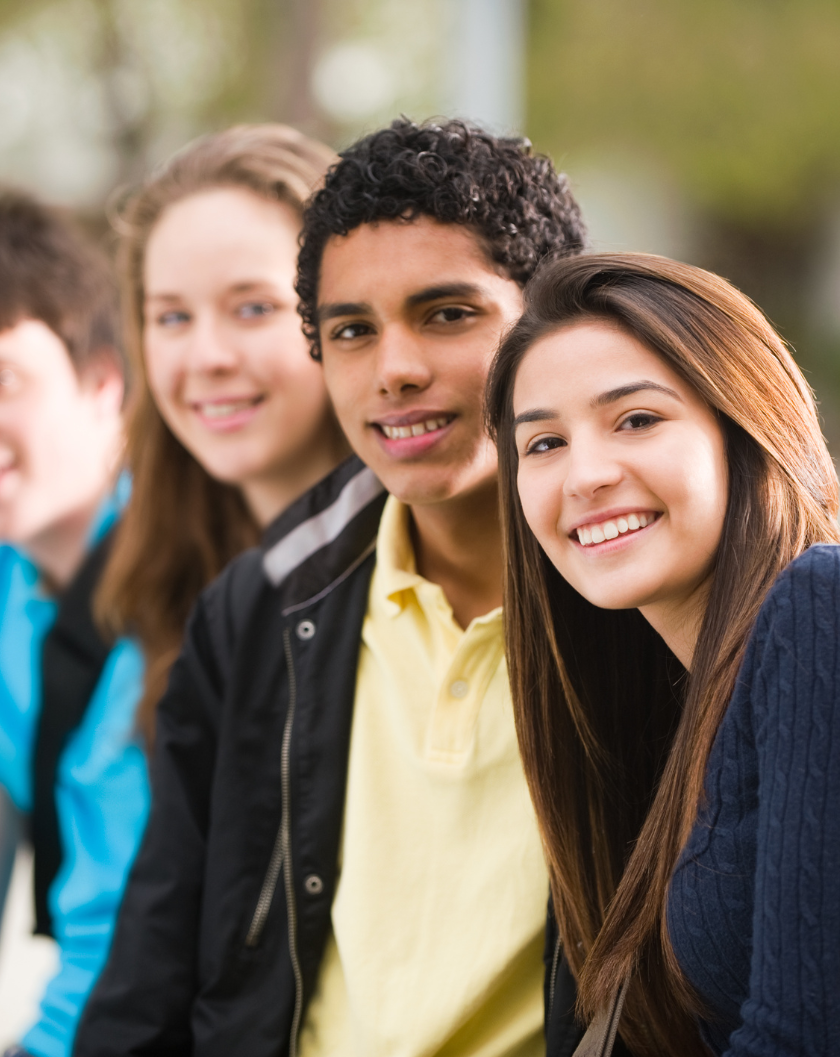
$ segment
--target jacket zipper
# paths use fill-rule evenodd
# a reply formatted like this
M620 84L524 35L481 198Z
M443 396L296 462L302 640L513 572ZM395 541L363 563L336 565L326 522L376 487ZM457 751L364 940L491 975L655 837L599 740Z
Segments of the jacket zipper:
M258 944L261 936L276 887L283 861L284 851L281 827L278 831L267 871L265 876L256 907L245 941L246 946L252 948Z
M553 957L549 988L548 1020L550 1021L553 1006L557 975L561 951L561 937L558 935L555 946Z
M296 704L296 677L290 641L290 631L287 627L284 631L284 647L289 675L289 705L283 735L281 754L281 784L282 806L281 821L254 915L245 940L246 947L255 947L260 939L281 871L285 865L284 874L288 924L290 953L295 981L295 1003L290 1042L289 1057L296 1057L298 1032L302 1010L303 984L296 943L296 906L293 884L290 839L290 754L291 736Z
M274 895L284 860L286 846L284 836L284 830L286 815L286 790L284 766L285 757L281 755L281 794L283 801L280 827L278 829L270 860L261 888L255 911L245 939L245 946L251 948L256 947L261 937ZM289 734L295 703L294 699L295 681L293 670L290 675L290 702L284 729L282 747L284 752ZM290 655L287 651L287 664Z
M293 879L290 837L290 757L291 737L296 705L297 688L294 662L290 641L290 627L284 628L284 646L289 676L289 707L283 737L281 763L281 780L283 804L280 829L287 910L290 955L295 981L295 1003L290 1038L289 1057L297 1057L297 1042L303 1003L303 979L296 945L297 918Z

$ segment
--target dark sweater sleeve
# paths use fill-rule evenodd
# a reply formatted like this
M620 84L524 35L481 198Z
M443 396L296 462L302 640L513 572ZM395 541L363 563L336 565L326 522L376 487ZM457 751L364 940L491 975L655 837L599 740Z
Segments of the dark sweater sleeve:
M148 826L123 899L109 959L83 1015L73 1048L74 1057L106 1057L152 1055L171 1057L192 1053L191 1008L196 989L196 966L209 800L212 785L221 691L209 640L203 603L200 599L187 630L183 651L173 667L167 691L158 708L155 752L152 770L153 803Z
M752 704L759 779L757 845L752 953L748 996L741 1008L742 1024L732 1033L725 1057L795 1057L840 1054L840 547L820 546L810 549L787 569L769 595L757 622Z

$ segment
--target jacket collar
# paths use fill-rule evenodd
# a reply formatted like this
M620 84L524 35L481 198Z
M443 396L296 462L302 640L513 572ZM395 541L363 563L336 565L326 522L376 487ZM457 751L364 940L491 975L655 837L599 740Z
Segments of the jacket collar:
M355 456L351 456L282 513L269 526L264 534L262 565L266 577L275 588L282 588L284 611L299 608L314 601L346 575L373 549L382 509L386 496L385 489L372 472Z

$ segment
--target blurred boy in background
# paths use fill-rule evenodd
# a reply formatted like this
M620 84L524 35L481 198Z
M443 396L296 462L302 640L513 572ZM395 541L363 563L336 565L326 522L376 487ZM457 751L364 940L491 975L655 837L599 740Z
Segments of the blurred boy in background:
M137 647L127 639L106 643L93 622L90 603L127 490L127 480L119 475L122 452L123 363L118 348L115 293L106 260L62 218L22 194L0 194L0 782L19 811L29 814L34 853L36 932L56 938L61 966L45 990L38 1021L10 1053L49 1057L69 1055L80 1011L104 962L124 881L145 823L149 797L145 755L135 735L134 711L142 689L143 660Z

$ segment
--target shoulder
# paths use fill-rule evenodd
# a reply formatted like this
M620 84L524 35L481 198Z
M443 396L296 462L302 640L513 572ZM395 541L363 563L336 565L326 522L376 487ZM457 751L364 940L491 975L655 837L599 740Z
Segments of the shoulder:
M251 607L261 591L270 587L265 575L263 565L264 553L261 547L251 547L232 560L219 575L202 593L200 597L205 609L212 610L224 609L233 614L239 614Z
M263 550L255 546L237 556L199 596L189 623L187 637L201 653L203 644L223 670L227 668L240 630L246 625L260 598L270 587L263 569Z
M835 631L840 620L840 544L819 544L811 547L800 555L783 570L769 592L760 610L755 634L772 631L779 633L786 632L796 638L818 630Z
M818 714L830 714L835 711L837 662L840 651L840 546L820 544L803 553L780 574L761 607L744 664L743 677L752 686L751 697L755 714L762 730L762 719L797 716L804 722Z
M823 543L811 546L790 563L778 577L773 590L783 585L798 586L815 581L835 580L840 577L840 544Z
M26 582L27 586L34 588L38 577L37 569L30 560L13 546L7 543L0 543L0 592L6 594L11 590L11 586L15 578L20 578Z

